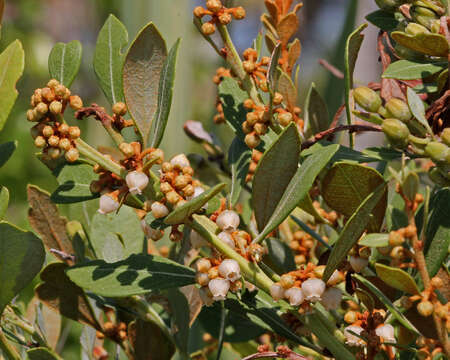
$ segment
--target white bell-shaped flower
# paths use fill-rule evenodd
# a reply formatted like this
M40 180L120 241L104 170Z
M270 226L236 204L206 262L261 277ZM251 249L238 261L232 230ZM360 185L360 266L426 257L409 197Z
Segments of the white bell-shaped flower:
M309 279L303 282L301 288L306 299L307 300L313 302L322 300L321 299L321 297L324 292L326 288L326 286L325 282L319 279L318 279L312 278L314 279Z
M365 330L363 328L359 326L352 325L347 327L344 330L344 335L346 339L346 344L350 345L351 346L356 346L360 347L365 345L366 343L365 341L351 333L352 332L359 335Z
M206 191L202 188L203 187L197 186L195 187L194 188L194 194L190 196L187 197L187 200L191 200L196 197L200 195Z
M135 171L133 171L128 173L125 179L130 192L130 193L134 195L141 194L142 192L147 186L149 182L149 179L147 175L141 172Z
M241 277L240 269L239 265L236 260L230 259L226 259L222 261L218 268L219 272L221 276L230 281L233 282L237 280Z
M230 210L225 210L217 217L216 222L217 225L221 230L231 232L235 231L238 227L240 223L240 219L238 214L234 211Z
M208 287L211 292L213 300L217 301L221 300L225 300L230 287L230 281L226 279L220 278L216 278L211 280L208 284Z
M363 258L354 256L350 256L349 259L350 264L353 270L358 273L362 271L368 264L368 259Z
M339 288L333 287L331 287L326 290L322 295L322 300L321 302L324 307L328 310L334 310L338 308L341 302L342 298L342 292Z
M107 194L105 194L100 197L99 203L99 207L98 212L101 214L107 214L116 211L119 207L120 205L118 201L117 201Z
M377 327L375 331L377 336L381 338L383 342L388 343L396 343L395 334L395 330L393 326L389 324L384 324L378 327Z
M170 160L170 164L175 168L177 168L181 169L185 167L189 167L190 165L190 163L188 159L185 154L180 154L175 156Z
M291 287L285 291L285 297L288 299L291 306L298 306L300 305L304 302L305 298L304 294L301 288L297 287Z
M280 285L276 283L274 284L272 284L270 288L270 293L274 301L278 301L284 298L285 296L285 289Z
M209 277L207 273L203 273L199 272L197 273L196 274L196 282L201 286L207 286L209 282Z
M220 239L220 240L233 249L235 248L235 243L230 233L223 231L216 236Z
M199 233L194 230L192 230L190 234L190 241L191 245L194 249L198 249L204 246L208 246L209 244Z
M154 217L157 219L163 218L169 214L169 210L166 205L163 204L159 202L153 202L151 206L151 210Z
M195 264L196 268L198 272L206 273L210 270L212 266L210 260L205 258L200 258L202 259L197 260Z

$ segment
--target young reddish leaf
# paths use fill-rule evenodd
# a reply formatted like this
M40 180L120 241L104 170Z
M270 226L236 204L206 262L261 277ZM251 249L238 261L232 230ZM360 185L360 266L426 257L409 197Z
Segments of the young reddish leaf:
M33 229L40 235L45 246L48 250L53 249L60 250L67 254L72 255L74 252L72 245L66 233L66 226L67 220L59 215L59 212L55 204L51 202L49 194L35 186L29 185L27 189L28 200L30 207L28 215L28 219Z
M130 47L126 56L123 71L123 87L125 99L128 107L129 112L135 123L144 143L144 148L147 143L152 123L158 107L159 83L160 78L167 56L166 43L153 23L149 23L140 32Z
M290 12L282 18L278 24L277 28L277 32L280 40L282 44L287 44L290 38L294 35L297 30L299 25L299 21L296 14L292 12Z

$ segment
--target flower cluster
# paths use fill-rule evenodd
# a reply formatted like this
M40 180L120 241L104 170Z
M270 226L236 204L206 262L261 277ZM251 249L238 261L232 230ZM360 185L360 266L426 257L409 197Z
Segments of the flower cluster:
M202 24L201 29L204 35L208 36L213 34L216 30L216 24L227 25L231 23L233 19L238 20L244 19L246 15L245 9L243 7L227 8L224 6L220 0L206 0L206 9L200 6L196 7L194 10L194 16L199 19L201 19L206 16L210 16L210 20Z
M31 103L32 109L27 110L27 119L31 122L39 122L31 130L31 134L34 140L35 147L42 149L43 155L54 161L64 155L67 162L74 162L78 160L79 156L75 141L80 137L80 129L76 126L70 126L65 123L60 115L64 113L66 106L70 105L75 111L82 107L82 101L79 96L71 95L70 90L53 78L48 83L46 87L36 89L31 98Z
M248 173L245 180L247 184L248 183L251 182L256 171L256 169L260 160L262 156L262 153L255 149L253 149L252 154L251 161L250 161Z

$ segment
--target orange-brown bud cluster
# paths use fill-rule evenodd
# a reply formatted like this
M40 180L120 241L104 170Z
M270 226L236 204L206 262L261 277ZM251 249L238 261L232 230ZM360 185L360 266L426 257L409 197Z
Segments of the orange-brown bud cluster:
M115 324L109 321L108 321L104 323L103 328L103 332L97 332L97 338L102 339L103 339L105 335L107 337L119 343L120 343L127 339L127 327L126 323L122 322Z
M193 12L196 18L201 19L206 16L210 16L210 20L202 24L201 29L202 33L207 36L212 35L216 30L216 24L227 25L231 23L233 19L238 20L244 19L246 15L245 9L241 6L232 8L226 8L220 0L206 0L206 9L201 6L196 7Z
M264 92L268 92L267 72L267 68L270 62L270 57L262 57L258 62L258 54L256 50L252 48L247 48L243 53L244 60L243 63L244 70L252 77L258 87Z
M267 133L270 119L269 109L264 106L257 106L251 99L247 99L244 103L244 107L250 111L247 113L246 118L242 125L242 130L246 135L244 140L248 147L252 149L256 148L260 144L261 136Z
M256 171L256 169L260 160L262 156L262 153L255 149L253 149L252 154L251 161L249 167L248 173L246 177L246 182L251 182Z

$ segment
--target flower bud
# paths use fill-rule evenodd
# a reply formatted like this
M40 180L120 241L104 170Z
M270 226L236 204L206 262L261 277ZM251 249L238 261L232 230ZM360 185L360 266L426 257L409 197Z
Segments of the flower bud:
M256 112L253 111L246 114L246 121L249 126L253 126L254 125L258 122L259 118Z
M212 296L213 300L217 301L221 300L225 300L229 289L230 288L230 284L229 280L224 279L220 278L216 278L212 280L208 283L208 287L212 294Z
M37 120L35 115L35 111L31 109L29 109L26 114L27 114L27 120L31 122L33 122Z
M434 288L438 289L444 286L444 284L443 280L439 277L436 276L431 279L431 284Z
M329 286L333 286L338 284L344 281L345 280L344 276L340 271L336 270L335 270L327 282L328 287Z
M75 126L70 126L69 129L69 135L71 139L76 139L80 137L81 133L79 127Z
M240 20L245 18L246 16L246 12L244 8L240 6L238 7L236 7L233 12L233 15L236 20Z
M434 311L434 307L433 304L429 301L425 300L427 301L421 301L417 306L417 310L419 313L421 315L425 317L431 316Z
M53 147L57 147L59 146L59 142L60 140L58 136L52 135L52 137L51 135L47 141L49 145Z
M192 230L190 234L190 242L192 247L196 249L198 249L204 246L208 246L209 244L199 233L194 230Z
M257 134L251 133L250 133L246 135L244 140L247 146L252 149L257 148L261 141L260 138Z
M282 103L283 99L283 95L278 92L275 92L274 96L273 97L272 101L274 105L280 105Z
M353 95L355 100L358 105L365 110L371 112L375 112L379 109L382 104L382 100L380 96L373 90L367 87L359 87L353 90Z
M388 118L383 121L382 125L382 129L385 134L389 140L394 146L402 148L406 147L408 143L408 137L410 134L408 127L404 123L397 119L392 118Z
M181 169L185 167L190 167L190 163L188 159L185 154L181 154L174 156L170 161L170 163L173 167L175 169Z
M44 88L43 88L41 92L43 100L44 100L49 103L51 103L54 99L55 101L55 95L52 89L46 87Z
M325 290L326 286L325 282L319 279L308 279L302 283L302 290L307 300L312 302L321 300L321 297Z
M219 239L231 248L234 249L235 247L235 243L230 233L225 231L221 231L217 236Z
M179 190L183 189L183 188L189 184L190 180L191 179L187 176L183 175L180 175L176 177L173 184L176 189Z
M62 111L62 103L58 101L55 100L50 104L49 109L52 114L57 115L61 113Z
M118 102L114 104L112 108L113 113L120 116L124 116L125 115L127 111L127 107L125 103L121 102Z
M439 163L445 162L448 155L449 155L450 151L448 146L442 143L435 141L430 141L425 148L425 154L431 158L434 162Z
M258 123L254 125L254 130L256 134L261 136L265 134L266 134L268 127L266 124Z
M171 191L167 193L166 194L166 198L167 202L168 202L173 205L177 204L181 199L177 192L175 191Z
M330 287L332 288L329 288L323 293L321 302L324 307L328 310L335 310L340 307L339 306L341 302L342 298L342 291L338 288L334 287Z
M46 114L48 111L48 105L42 102L36 105L35 109L38 115L42 116Z
M392 246L399 246L403 244L405 240L403 235L396 231L391 231L389 234L389 245Z
M105 194L100 197L99 203L99 207L98 212L101 214L107 214L116 211L119 207L120 205L118 201L117 201L107 194Z
M39 148L43 148L45 147L47 143L46 139L42 136L37 136L34 141L35 146Z
M216 29L215 28L214 24L213 24L209 22L205 22L201 27L201 30L204 35L208 36L214 34Z
M363 258L358 256L350 256L349 259L350 264L353 270L358 273L362 271L368 264L368 259Z
M289 112L284 112L278 115L278 120L281 126L285 127L289 125L292 121L293 119L293 115Z
M346 343L350 346L354 346L361 347L365 345L366 343L365 341L353 334L354 333L359 335L365 330L361 327L352 325L347 327L344 330L344 335L346 339Z
M51 159L55 160L59 158L61 156L61 152L60 149L53 147L51 147L48 151L48 155L49 155Z
M245 60L247 61L243 61L243 66L245 71L250 74L251 73L255 71L256 67L256 66L255 62L250 60Z
M135 171L133 171L128 173L125 179L130 192L132 195L142 194L142 192L147 186L149 182L149 179L147 175L141 172Z
M208 273L208 272L211 268L212 265L211 264L210 260L206 258L202 258L198 260L197 260L195 264L197 272L204 273Z
M205 273L198 272L197 274L196 272L196 282L201 286L207 286L210 280L207 274Z
M193 12L194 16L198 18L203 18L201 17L205 16L205 9L203 7L199 6L197 6L198 7L194 8L194 11Z
M305 299L303 291L298 287L291 287L285 291L285 297L289 302L291 306L297 306L301 305L304 301Z
M358 316L356 312L354 311L347 311L344 316L344 321L349 324L353 324L354 323L358 320Z
M284 298L285 296L285 291L283 287L279 284L277 283L275 283L271 285L270 289L270 293L274 301L278 301Z
M292 275L288 274L283 274L280 279L280 284L284 289L288 289L292 287L294 285L295 281L294 277Z
M235 231L238 227L240 223L240 219L238 214L234 211L230 210L225 210L217 217L216 222L217 226L222 230L230 232Z
M64 123L63 123L59 125L58 130L61 135L65 135L69 134L70 127L68 127L70 126Z
M60 84L58 80L54 79L52 79L47 83L47 87L52 88L54 88Z
M219 12L222 8L223 6L220 0L208 0L206 3L206 8L210 11L215 13Z
M233 282L237 280L241 277L241 274L239 265L236 260L230 259L227 259L223 260L218 269L221 276L230 281Z
M122 142L119 146L119 150L124 154L126 158L129 158L135 155L135 152L133 147L131 144L124 142Z
M400 99L395 98L391 98L385 105L385 107L388 113L388 117L390 117L398 119L404 122L405 122L409 121L412 117L408 104Z
M72 146L70 140L66 138L63 138L59 140L58 146L61 150L68 151Z
M152 215L157 219L163 218L169 214L169 211L167 207L163 204L159 202L154 202L151 206Z
M413 36L421 34L429 34L430 32L427 28L417 23L411 22L406 26L405 31L406 33Z
M66 93L66 87L64 85L60 84L58 84L54 89L55 95L60 98L64 98L64 97Z
M450 127L448 127L443 130L440 136L441 136L441 138L442 142L448 146L450 146Z
M52 127L48 125L47 125L43 128L42 132L43 136L47 138L48 138L54 134L54 131Z
M221 14L218 19L219 19L219 22L223 25L228 25L232 20L232 16L228 13L225 12Z
M382 325L377 327L375 331L376 335L380 337L383 343L396 343L395 334L395 330L393 326L389 324L384 324Z
M83 102L81 98L79 96L75 95L74 96L70 96L69 101L70 107L74 110L76 111L81 109L83 106Z
M68 162L72 163L78 160L79 156L79 151L75 148L73 147L68 150L67 150L65 154L65 158Z

